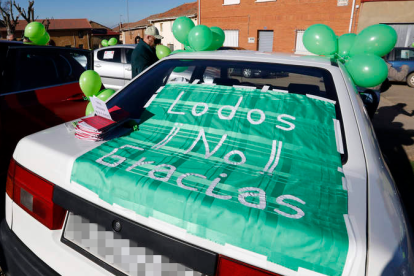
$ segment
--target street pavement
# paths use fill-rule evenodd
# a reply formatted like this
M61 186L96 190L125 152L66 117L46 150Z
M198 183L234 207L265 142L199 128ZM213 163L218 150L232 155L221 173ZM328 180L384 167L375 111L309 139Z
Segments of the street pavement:
M382 152L397 186L410 218L411 224L414 225L414 201L411 199L414 192L414 172L410 162L414 162L414 89L403 83L393 83L389 89L381 94L379 107L374 117L373 122L374 127Z

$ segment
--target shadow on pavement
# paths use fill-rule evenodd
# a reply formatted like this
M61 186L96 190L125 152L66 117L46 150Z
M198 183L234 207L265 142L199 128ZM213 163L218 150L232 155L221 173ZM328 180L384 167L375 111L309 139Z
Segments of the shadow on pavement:
M407 130L403 128L403 124L399 122L394 122L396 117L401 114L411 117L414 117L414 110L410 113L405 110L404 111L405 103L399 103L393 106L387 106L379 108L374 118L373 123L374 127L382 152L400 193L401 198L405 206L412 225L414 222L414 200L412 200L412 195L414 192L414 173L409 159L403 147L403 146L414 145L414 130Z

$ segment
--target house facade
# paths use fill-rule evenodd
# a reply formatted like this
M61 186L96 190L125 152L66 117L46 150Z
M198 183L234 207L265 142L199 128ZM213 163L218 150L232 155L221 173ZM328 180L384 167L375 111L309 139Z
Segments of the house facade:
M123 24L115 29L115 31L120 30L121 32L121 37L124 44L135 44L135 37L140 36L142 39L145 30L148 26L153 25L159 29L160 35L164 37L162 44L166 46L170 47L171 50L183 49L183 45L175 39L172 30L172 26L176 18L183 16L188 16L197 26L198 22L197 16L198 2L193 2L191 3L186 3L162 13L152 15L139 21L131 23Z
M147 26L152 25L149 21L152 17L157 15L153 15L138 21L130 23L126 23L122 24L117 28L115 30L119 29L121 34L120 36L120 40L125 44L135 44L135 38L138 36L142 38L144 34L144 32Z
M175 38L172 31L172 27L175 20L179 17L184 16L190 18L196 26L198 23L197 16L198 2L193 2L191 3L186 3L170 10L152 17L149 21L153 25L159 30L161 36L163 36L162 44L169 47L172 51L180 49L184 49L183 45L178 41Z
M358 32L368 26L381 23L391 25L397 32L398 36L397 47L404 47L411 46L414 42L414 1L410 0L401 1L391 0L386 1L380 0L362 0L359 17Z
M358 22L356 15L362 0L199 0L200 20L200 24L210 26L217 26L223 29L226 35L225 46L241 47L250 50L255 50L269 52L280 52L304 54L308 53L303 45L302 40L303 33L309 26L319 23L329 25L335 32L339 36L346 33L352 32L356 32Z

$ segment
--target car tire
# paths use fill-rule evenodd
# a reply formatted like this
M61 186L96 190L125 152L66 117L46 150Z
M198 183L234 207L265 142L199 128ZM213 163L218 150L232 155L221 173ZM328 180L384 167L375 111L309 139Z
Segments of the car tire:
M243 69L242 73L243 77L250 78L252 77L252 70L250 69Z
M414 72L410 74L407 76L407 82L408 86L413 87L414 89Z

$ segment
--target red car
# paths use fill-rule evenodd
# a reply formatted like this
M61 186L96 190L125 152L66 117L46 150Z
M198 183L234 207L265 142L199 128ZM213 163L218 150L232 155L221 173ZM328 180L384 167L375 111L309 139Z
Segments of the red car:
M1 152L0 159L0 180L4 185L0 184L1 189L5 190L6 171L16 144L21 138L44 129L84 116L87 103L84 99L78 83L80 76L85 70L93 68L93 60L91 51L87 50L46 46L37 46L27 45L17 42L0 41L0 148ZM5 205L0 203L1 212Z

